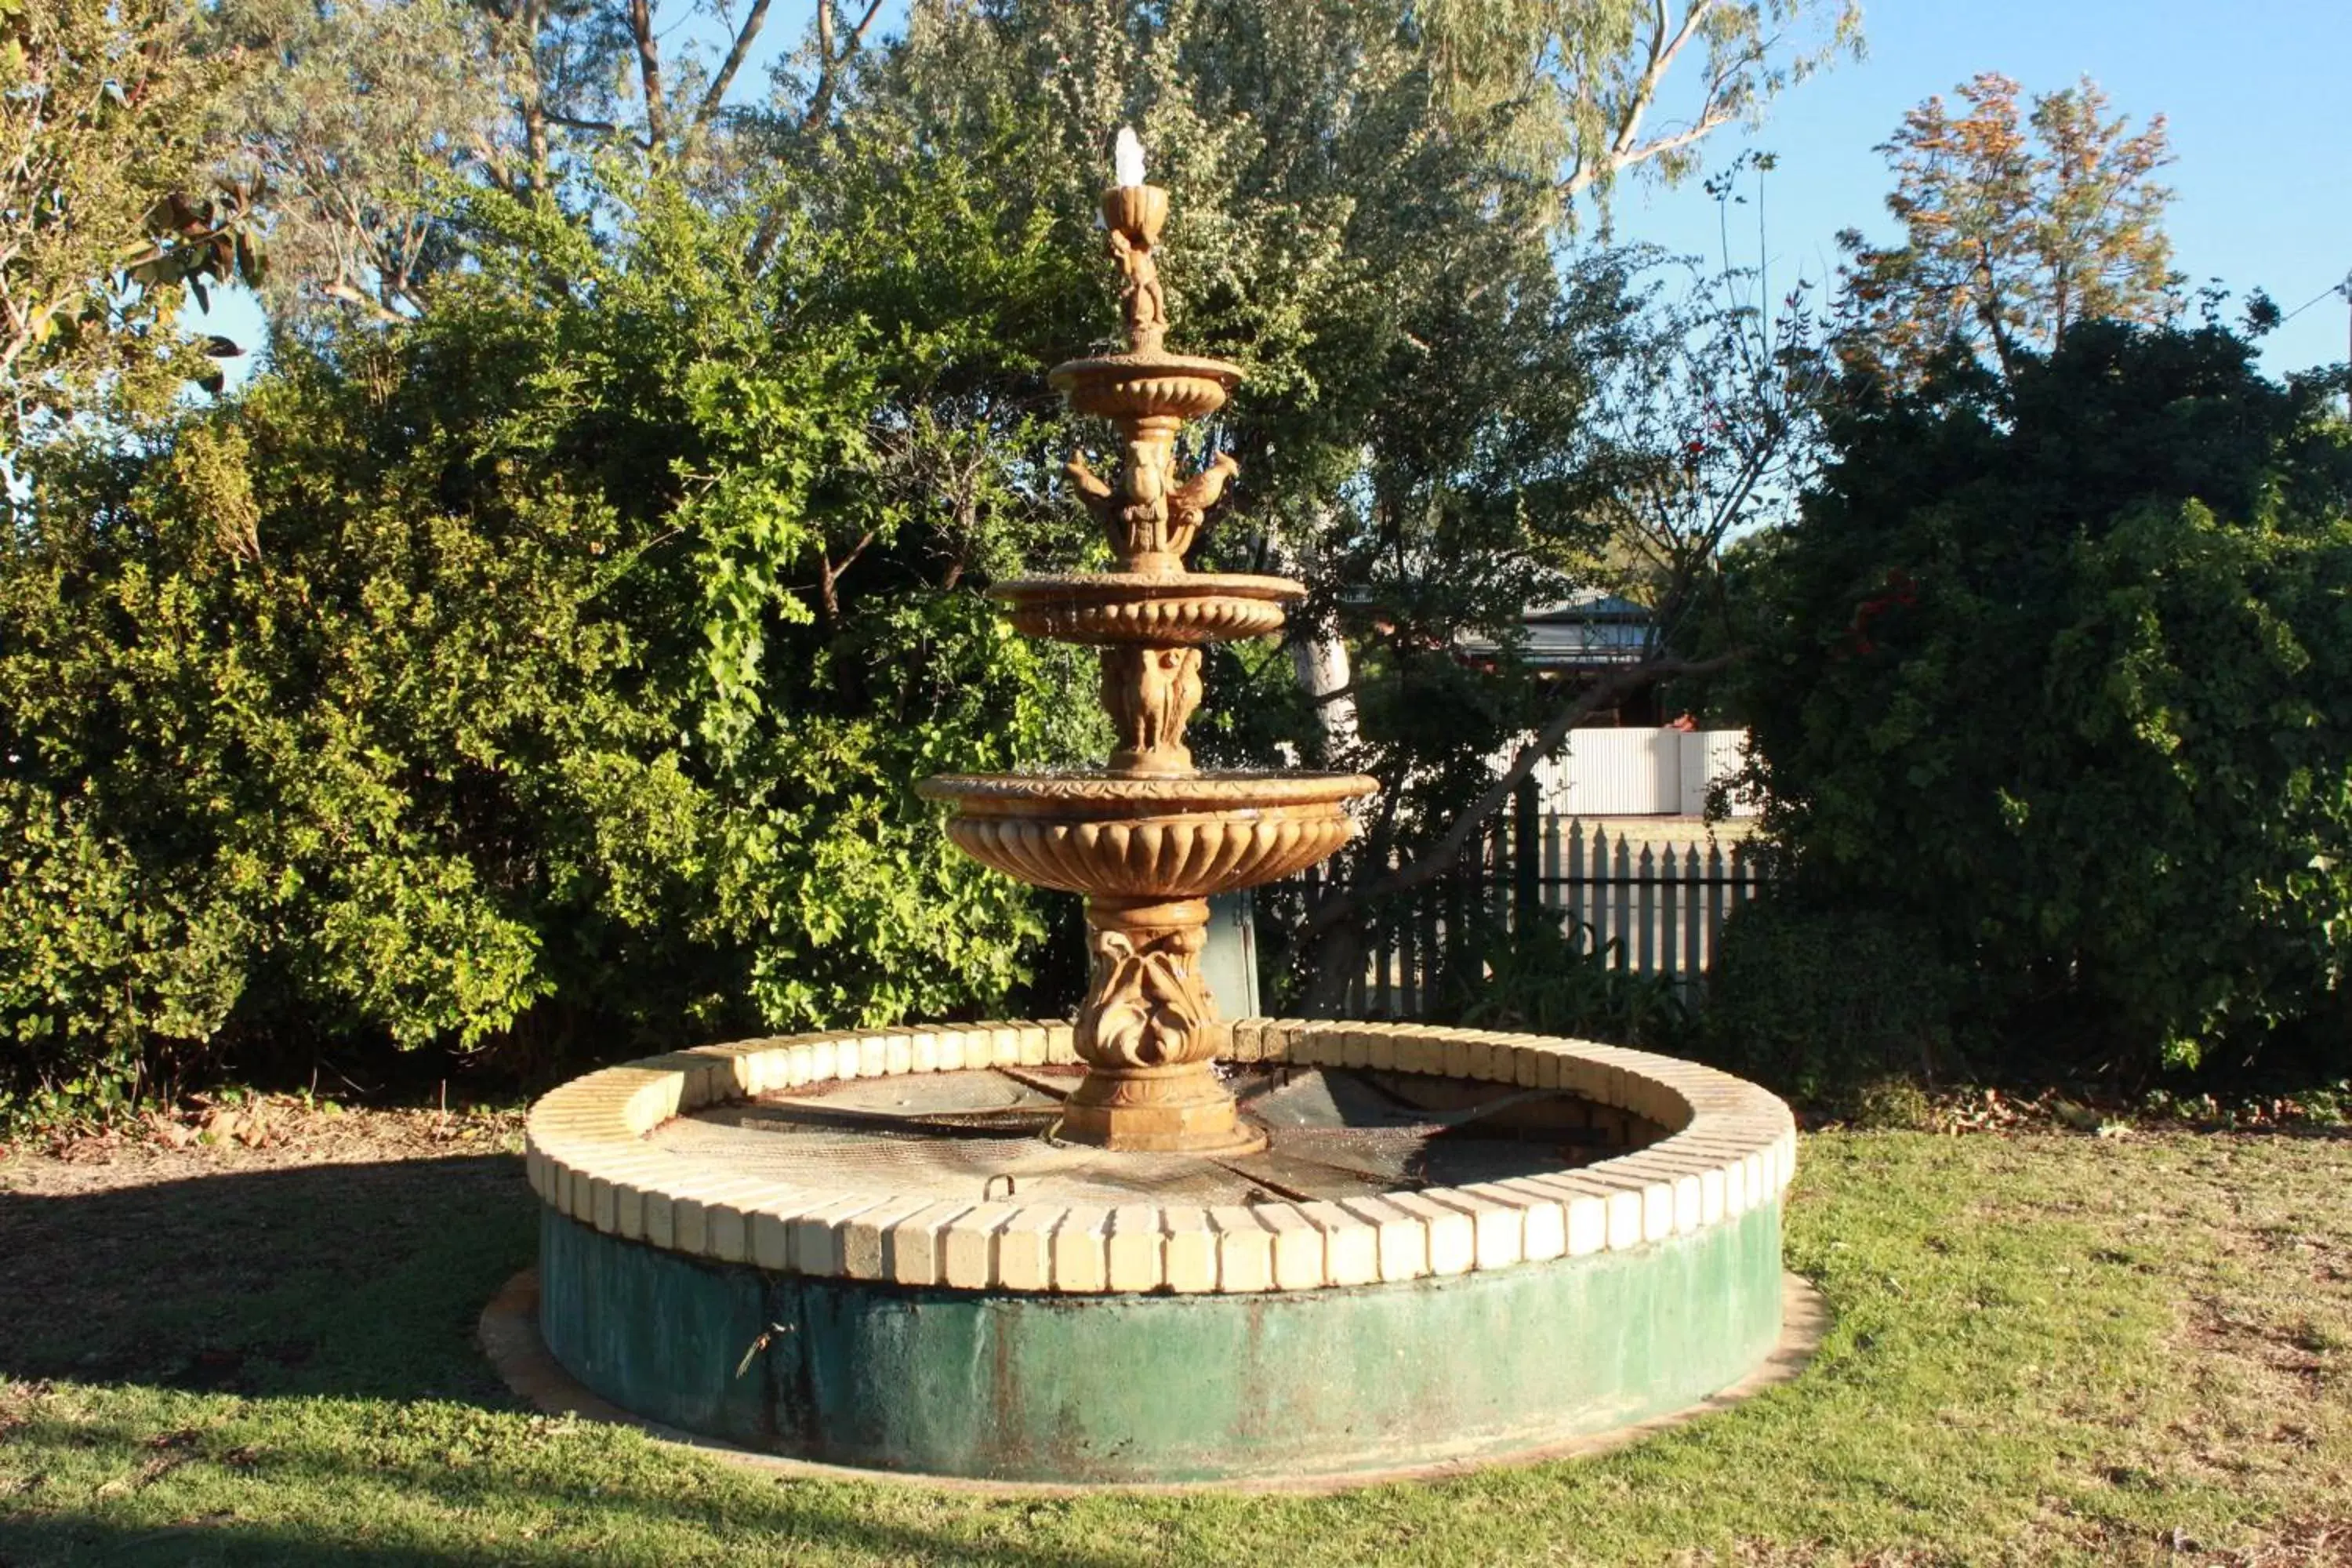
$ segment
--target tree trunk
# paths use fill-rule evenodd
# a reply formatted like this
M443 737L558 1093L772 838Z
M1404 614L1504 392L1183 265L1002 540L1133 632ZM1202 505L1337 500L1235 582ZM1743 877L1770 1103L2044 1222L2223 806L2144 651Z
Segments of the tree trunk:
M1291 643L1290 652L1297 683L1314 706L1320 731L1320 756L1314 761L1332 763L1352 754L1359 736L1358 710L1352 689L1352 663L1347 645L1335 629L1318 629Z
M1312 626L1294 626L1289 647L1296 682L1313 706L1318 728L1320 753L1303 759L1311 764L1335 765L1354 755L1360 734L1357 705L1352 688L1352 662L1349 648L1335 625L1327 622ZM1262 547L1268 563L1279 575L1313 582L1318 574L1306 560L1282 539L1270 535L1264 537ZM1327 509L1317 517L1310 538L1327 533L1330 520Z

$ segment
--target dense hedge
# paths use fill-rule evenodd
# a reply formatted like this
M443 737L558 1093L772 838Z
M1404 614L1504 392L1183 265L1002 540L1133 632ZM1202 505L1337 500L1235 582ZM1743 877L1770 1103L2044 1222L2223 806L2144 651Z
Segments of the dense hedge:
M1895 1078L1933 1084L1966 1073L1969 1064L1956 1054L1951 1018L1958 992L1954 974L1935 958L1931 940L1906 921L1866 911L1806 910L1789 898L1767 896L1743 905L1726 924L1711 973L1702 1047L1723 1066L1808 1101L1834 1103L1873 1082Z
M602 1055L718 1031L949 1016L1001 1001L1041 929L1024 891L956 855L908 784L936 771L1054 760L1086 744L1074 660L1013 638L974 590L1011 559L1008 533L1058 552L1054 525L982 486L959 515L925 502L871 441L910 382L937 374L936 334L970 329L933 258L985 255L996 309L1065 310L1064 243L995 232L983 191L936 168L929 181L870 191L900 241L845 258L788 238L759 275L744 268L748 236L659 189L634 193L625 232L593 246L552 213L499 206L478 213L484 261L412 325L292 348L238 400L157 431L28 455L0 572L0 1108L117 1103L158 1076L297 1058L325 1042ZM990 371L967 343L962 374Z
M2280 386L2256 374L2249 346L2221 329L2145 331L2093 323L2003 385L1972 366L1950 366L1915 396L1859 395L1832 426L1835 459L1793 526L1757 542L1733 565L1753 647L1731 701L1752 727L1783 898L1795 909L1851 915L1856 946L1823 931L1796 948L1763 943L1763 921L1728 945L1733 961L1895 964L1864 941L1880 918L1914 945L1913 965L1965 979L1961 1005L1977 1029L2052 1065L2137 1071L2227 1058L2233 1064L2286 1030L2351 1067L2341 1020L2352 939L2352 436L2316 382ZM1743 1010L1763 1006L1765 992L1734 980Z

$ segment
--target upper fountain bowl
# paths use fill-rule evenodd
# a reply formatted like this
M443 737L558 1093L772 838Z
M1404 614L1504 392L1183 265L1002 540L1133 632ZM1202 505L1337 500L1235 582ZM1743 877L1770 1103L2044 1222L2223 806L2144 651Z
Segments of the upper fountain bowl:
M1227 642L1278 631L1284 621L1283 605L1305 597L1305 586L1292 580L1269 576L1173 572L1068 574L1016 579L992 587L989 595L1009 605L1008 616L1024 635L1066 643L1095 646L1131 644L1165 647Z
M1153 352L1135 353L1066 362L1048 372L1049 384L1065 395L1074 411L1113 420L1194 419L1216 412L1244 376L1240 367L1213 359Z

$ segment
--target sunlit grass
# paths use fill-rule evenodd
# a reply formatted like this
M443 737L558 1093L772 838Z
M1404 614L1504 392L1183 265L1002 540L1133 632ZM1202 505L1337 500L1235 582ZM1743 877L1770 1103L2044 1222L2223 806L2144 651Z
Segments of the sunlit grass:
M0 1195L0 1563L845 1563L1106 1564L1187 1563L2176 1562L2274 1549L2288 1562L2352 1509L2344 1373L2352 1347L2352 1143L2333 1139L2179 1135L1979 1137L1840 1132L1809 1139L1790 1217L1789 1262L1826 1293L1837 1321L1806 1375L1734 1409L1605 1458L1328 1496L994 1498L931 1489L799 1482L516 1407L482 1364L469 1336L479 1305L531 1254L532 1210L510 1156L217 1175L52 1200Z

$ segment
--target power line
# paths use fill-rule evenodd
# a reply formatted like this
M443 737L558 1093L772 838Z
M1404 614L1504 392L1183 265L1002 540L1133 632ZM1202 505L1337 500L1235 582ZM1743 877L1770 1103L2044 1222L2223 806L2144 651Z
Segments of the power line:
M2342 295L2352 298L2352 274L2348 274L2344 281L2329 285L2303 304L2281 318L2281 324L2291 321L2322 300L2333 295Z

